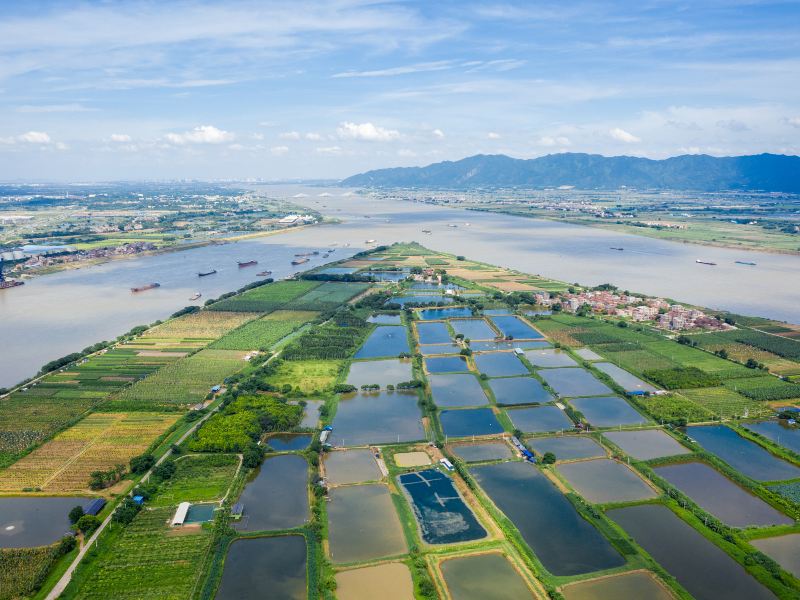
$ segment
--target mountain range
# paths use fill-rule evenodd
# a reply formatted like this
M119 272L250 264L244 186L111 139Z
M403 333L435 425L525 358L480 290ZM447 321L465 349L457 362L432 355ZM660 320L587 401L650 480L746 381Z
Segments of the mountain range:
M715 157L707 155L683 155L660 160L626 156L609 157L582 153L559 153L532 159L518 159L503 155L476 155L456 161L439 162L422 167L404 167L373 170L344 179L340 185L352 187L467 189L471 188L524 187L540 188L545 187L571 186L582 189L616 189L624 186L642 189L672 189L706 191L747 190L800 193L800 156L768 154L728 157Z

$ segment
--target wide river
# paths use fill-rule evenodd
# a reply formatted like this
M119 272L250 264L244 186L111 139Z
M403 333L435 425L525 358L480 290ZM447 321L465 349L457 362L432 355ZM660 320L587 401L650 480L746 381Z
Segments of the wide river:
M278 279L298 270L289 264L295 253L337 246L328 260L335 260L364 249L369 238L380 244L416 240L431 248L566 281L592 285L609 282L626 289L711 307L798 323L800 319L800 257L750 252L677 243L555 222L344 194L342 189L263 186L260 191L287 198L342 220L341 224L317 227L239 242L129 260L114 261L98 266L34 278L22 287L0 291L0 387L7 387L35 373L45 362L79 350L98 341L113 338L134 326L159 319L190 303L188 299L196 290L203 294L201 302L256 280L256 273L269 268ZM159 281L162 287L134 295L129 287ZM259 260L255 267L238 269L236 260ZM197 272L217 268L218 274L199 279ZM325 262L319 255L303 267L313 267ZM695 263L697 257L718 264L712 267ZM754 261L758 266L736 265L735 260ZM609 249L623 246L622 252Z

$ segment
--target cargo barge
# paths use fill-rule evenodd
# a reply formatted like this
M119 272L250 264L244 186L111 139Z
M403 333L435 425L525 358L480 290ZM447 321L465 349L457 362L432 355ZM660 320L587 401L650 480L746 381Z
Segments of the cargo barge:
M296 266L299 265L309 262L308 258L303 257L301 258L295 258L295 259L291 261L291 264Z
M716 266L716 263L709 261L702 260L700 259L696 259L696 263L699 264L707 265L712 266Z
M198 277L204 277L212 275L217 273L217 269L214 269L209 271L203 272L199 272L197 273Z
M151 289L160 288L160 283L155 282L143 286L137 287L132 287L131 290L132 293L136 293L146 291Z
M254 260L251 260L247 261L238 261L237 263L240 269L241 268L252 266L258 264L258 261Z

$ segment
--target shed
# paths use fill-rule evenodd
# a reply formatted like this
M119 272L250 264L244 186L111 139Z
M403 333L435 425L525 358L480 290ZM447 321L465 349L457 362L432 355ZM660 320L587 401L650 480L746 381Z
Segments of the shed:
M141 495L136 495L132 498L135 503L140 505L143 504L144 500L144 497Z
M244 511L244 504L242 503L236 503L232 506L231 511L231 516L238 518L242 516Z
M170 525L174 526L183 525L189 510L191 503L187 502L180 503L172 520Z
M101 511L106 504L106 500L102 498L97 498L90 501L84 508L84 514L88 515L95 516Z

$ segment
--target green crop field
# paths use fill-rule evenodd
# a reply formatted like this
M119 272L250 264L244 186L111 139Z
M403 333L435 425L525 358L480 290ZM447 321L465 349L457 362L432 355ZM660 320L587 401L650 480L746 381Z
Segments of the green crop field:
M334 309L367 290L371 285L367 283L347 282L326 282L298 298L292 303L291 308L298 310L324 311Z
M707 388L680 390L680 394L705 407L718 416L726 418L742 417L746 416L753 417L768 416L774 413L768 404L745 397L723 386Z
M305 394L317 394L330 391L337 378L344 368L344 360L298 360L296 361L284 361L279 365L274 374L268 377L267 381L280 390L284 385L289 385L294 389L298 389Z
M324 360L349 358L360 345L372 328L362 322L343 327L331 324L309 328L285 347L282 354L283 358L287 360L300 360L319 359Z
M192 502L204 502L221 500L230 486L239 465L239 459L236 455L228 454L210 454L206 455L189 455L175 460L176 472L170 479L161 483L157 494L148 501L148 506L152 507L173 506L185 501Z
M319 313L311 311L286 311L278 310L258 320L251 321L232 331L211 345L211 348L226 350L267 350L280 340L306 323L314 319Z
M53 564L59 557L58 544L48 546L29 548L0 548L0 600L14 600L30 596L43 581Z
M766 376L752 378L729 380L724 383L725 387L734 390L743 395L754 400L766 401L796 399L800 399L800 384L786 382L774 377Z
M302 281L282 281L264 285L247 291L241 294L222 300L211 305L210 308L215 311L252 312L266 313L280 308L318 286L320 282L300 280Z
M657 421L669 422L684 419L688 422L697 422L710 420L714 416L713 413L704 407L678 394L671 394L662 396L652 396L639 399L639 401L654 418Z
M432 266L441 266L450 264L449 261L435 257L430 258L425 258L424 260L427 265Z
M71 594L69 587L65 597L70 598L105 600L112 598L157 598L165 600L176 600L191 597L210 546L211 534L209 530L201 528L174 530L169 526L168 521L174 512L173 508L143 509L111 544L98 550L98 556L91 565L87 577L76 580Z
M133 407L156 407L161 406L194 404L203 400L213 386L222 383L224 379L242 369L246 363L243 359L245 352L228 350L206 349L166 366L145 379L126 389L112 399L113 402L127 402Z
M212 341L239 327L248 321L258 317L258 313L211 311L204 310L186 315L173 319L148 330L140 339L145 340L152 338L166 339Z

